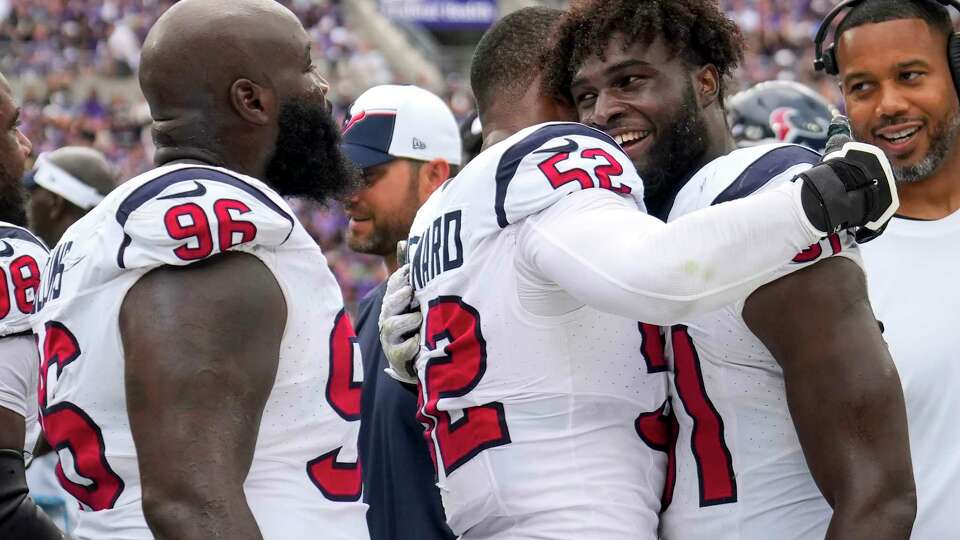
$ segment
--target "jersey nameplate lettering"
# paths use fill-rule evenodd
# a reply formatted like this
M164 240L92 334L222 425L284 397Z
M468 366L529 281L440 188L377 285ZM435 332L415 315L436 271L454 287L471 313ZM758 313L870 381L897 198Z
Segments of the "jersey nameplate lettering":
M461 238L462 224L462 210L455 210L435 219L431 225L420 236L411 239L411 248L414 253L411 263L411 274L412 284L415 290L420 290L428 283L443 273L460 268L464 263L464 245Z
M40 285L40 291L36 299L34 311L36 313L40 311L49 301L58 299L61 293L62 277L66 269L63 262L73 246L73 241L68 241L61 245L58 245L52 253L48 263L43 272L43 278Z

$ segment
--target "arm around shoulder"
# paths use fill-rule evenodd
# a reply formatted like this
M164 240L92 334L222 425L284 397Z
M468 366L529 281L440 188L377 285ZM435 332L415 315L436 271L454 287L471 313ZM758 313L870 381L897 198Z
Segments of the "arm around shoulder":
M627 200L604 190L587 190L572 194L540 214L528 219L520 238L520 248L524 263L547 282L554 283L585 304L613 314L657 324L673 324L692 314L712 311L741 298L775 277L774 272L820 237L808 227L791 193L800 187L792 184L765 193L698 211L667 224L642 212Z

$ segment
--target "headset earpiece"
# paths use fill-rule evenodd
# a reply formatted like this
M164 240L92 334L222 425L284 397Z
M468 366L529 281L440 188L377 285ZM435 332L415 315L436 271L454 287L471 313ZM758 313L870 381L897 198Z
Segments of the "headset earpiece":
M836 61L835 48L835 43L824 49L824 45L834 21L844 12L865 0L846 0L833 8L825 17L819 28L814 41L815 45L815 57L814 66L816 71L823 71L830 75L836 75L840 72Z
M828 74L835 76L839 75L839 66L836 55L836 42L824 49L824 44L829 34L831 25L843 12L856 6L866 0L846 0L838 5L826 15L815 38L815 59L814 66L816 71L823 71ZM960 98L960 32L951 34L948 44L948 60L955 88ZM952 7L960 13L960 0L935 0L945 7Z
M959 98L960 96L960 33L953 33L950 38L948 44L948 61L953 79L954 85Z
M822 70L829 75L835 76L839 75L839 68L836 56L836 44L832 44L824 50L822 60L823 67Z

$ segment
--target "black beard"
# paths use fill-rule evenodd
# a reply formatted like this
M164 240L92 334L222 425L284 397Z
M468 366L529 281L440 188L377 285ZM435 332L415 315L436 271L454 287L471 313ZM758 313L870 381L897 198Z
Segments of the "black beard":
M0 163L0 221L23 227L27 227L26 203L27 195L26 190L23 186L20 178L13 178L5 167Z
M645 196L649 206L657 207L690 172L692 167L698 163L707 150L706 125L700 114L692 84L687 86L682 104L673 115L674 121L663 130L656 139L639 171L644 182Z
M332 199L340 198L360 187L360 177L358 172L340 151L340 131L327 109L324 101L306 98L295 98L281 104L278 122L279 131L274 152L267 166L265 181L282 196L306 198L323 204Z

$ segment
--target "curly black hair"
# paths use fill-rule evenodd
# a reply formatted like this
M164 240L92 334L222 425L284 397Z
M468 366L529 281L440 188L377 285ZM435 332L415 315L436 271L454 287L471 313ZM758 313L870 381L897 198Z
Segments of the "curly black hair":
M718 6L716 0L588 0L575 4L562 18L556 31L556 46L544 56L543 90L549 95L571 100L569 90L573 76L590 56L604 57L604 51L613 35L620 34L626 35L625 48L637 43L649 46L660 37L667 47L691 66L713 65L718 69L721 79L726 80L743 58L743 37L737 25L725 16Z

